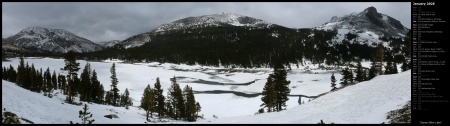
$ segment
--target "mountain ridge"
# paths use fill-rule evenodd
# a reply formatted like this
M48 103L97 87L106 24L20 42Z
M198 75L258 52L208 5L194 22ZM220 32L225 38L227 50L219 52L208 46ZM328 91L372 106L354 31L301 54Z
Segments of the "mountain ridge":
M101 46L87 39L74 34L66 30L62 29L51 29L38 26L32 26L22 30L18 33L5 39L6 41L10 41L14 44L33 51L36 52L65 53L71 50L80 53L85 52L89 52L101 50L102 48Z

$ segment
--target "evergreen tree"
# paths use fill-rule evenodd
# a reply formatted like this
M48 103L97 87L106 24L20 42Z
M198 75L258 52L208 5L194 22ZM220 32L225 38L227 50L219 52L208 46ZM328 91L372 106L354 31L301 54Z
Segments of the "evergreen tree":
M28 63L27 61L24 73L24 75L23 88L28 89L30 89L31 82L30 73L31 69L28 64Z
M81 83L79 78L75 76L72 81L73 86L72 90L73 89L72 93L73 91L73 96L76 96L74 97L78 96L79 98L79 91L75 89L79 89L80 83ZM72 96L72 101L74 99Z
M34 64L32 64L30 72L31 85L29 86L31 87L30 90L36 92L37 92L37 82L36 78L37 80L37 75L36 70L34 66Z
M7 71L4 65L2 68L2 80L7 80L8 74L7 76Z
M97 77L97 74L95 70L92 73L91 81L93 89L92 88L92 93L91 97L94 102L100 104L104 103L103 102L104 94L104 90L103 86L99 81Z
M336 83L334 83L338 80L335 79L334 73L332 73L331 80L331 87L332 87L331 91L335 90L336 88Z
M340 85L341 84L343 86L345 86L349 84L350 84L350 77L351 79L350 74L351 74L348 68L349 67L345 68L342 72L342 76Z
M364 72L361 64L361 61L358 61L356 72L356 76L355 80L359 82L360 82L364 81L363 72Z
M286 80L287 74L287 73L284 67L281 63L275 63L274 68L274 73L269 77L273 78L275 93L276 91L276 110L279 111L283 110L283 107L286 107L286 102L290 99L286 96L290 93L289 85L290 83L291 82Z
M92 114L89 112L86 111L89 109L86 103L84 107L82 111L81 109L79 112L79 118L81 118L82 122L81 124L91 124L96 120L94 119L89 119L92 118ZM72 124L73 124L71 120L70 122Z
M53 88L52 85L53 87L51 80L52 80L50 72L49 67L48 67L44 74L45 74L45 80L46 88L46 92L47 92L49 97L52 97L51 94Z
M174 77L175 78L171 78L172 83L171 86L168 91L169 94L168 99L169 99L171 104L172 104L174 114L173 117L175 120L184 118L185 113L184 102L185 104L183 97L181 88L180 88L178 83L176 82L176 78Z
M196 102L195 97L193 93L192 88L187 85L186 86L184 89L184 92L186 92L185 94L186 104L185 102L186 108L186 118L187 120L193 122L191 121L196 121L197 117L196 115L197 111Z
M374 61L372 61L371 66L369 70L368 79L369 80L375 77L377 72L376 66Z
M60 77L61 82L61 86L60 86L62 91L64 95L67 95L67 83L66 79L64 75L59 75Z
M163 89L161 87L160 80L159 82L159 78L160 77L156 78L156 83L154 85L154 92L155 98L157 102L157 110L159 118L163 117L164 116L165 106L164 107L165 103L165 98L163 94Z
M121 98L123 105L123 107L124 105L126 109L128 109L130 105L131 107L132 103L132 102L130 98L129 97L129 92L127 88L126 89L123 95L123 98Z
M42 71L42 68L40 68L39 72L37 69L36 73L37 71L37 79L36 83L37 87L37 92L40 93L41 91L45 91L44 89L45 85L44 87L44 81L43 81L44 79Z
M277 106L276 99L277 98L276 96L277 94L274 87L274 83L272 79L269 74L269 77L268 77L262 92L262 97L261 99L263 102L260 106L264 108L267 108L267 112L277 111L276 110L276 104Z
M116 76L115 64L114 62L110 70L111 74L112 74L110 78L111 78L111 91L113 95L112 96L112 101L114 106L117 106L117 102L119 95L119 89L117 88L118 80Z
M79 90L78 90L80 94L80 99L81 101L85 101L90 102L91 100L91 89L94 87L91 84L91 70L89 62L88 64L87 62L80 76L80 83Z
M56 73L54 70L51 78L51 80L53 87L54 90L58 89L58 85L57 80Z
M140 107L144 109L146 112L146 117L147 121L151 121L149 119L149 114L151 118L152 116L152 115L154 108L156 102L155 102L152 89L151 88L149 84L144 90L143 97L141 99L141 103Z
M8 74L9 76L8 81L11 82L16 82L17 78L17 74L15 70L12 66L11 64L8 70Z
M76 62L76 58L74 53L71 49L65 56L65 65L64 70L67 70L68 72L68 76L67 74L68 80L68 94L67 101L70 103L72 103L72 88L71 90L72 84L71 86L72 78L75 76L77 76L77 72L80 68L79 67L79 63Z
M20 64L18 65L17 72L17 76L15 81L17 85L22 87L24 82L25 76L25 67L23 55L21 55L20 58Z

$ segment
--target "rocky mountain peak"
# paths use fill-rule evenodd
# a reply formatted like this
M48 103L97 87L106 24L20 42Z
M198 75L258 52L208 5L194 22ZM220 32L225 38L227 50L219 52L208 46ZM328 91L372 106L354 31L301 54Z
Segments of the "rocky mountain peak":
M373 16L378 18L382 18L382 15L378 13L376 8L372 6L367 8L363 11L366 12L367 15Z

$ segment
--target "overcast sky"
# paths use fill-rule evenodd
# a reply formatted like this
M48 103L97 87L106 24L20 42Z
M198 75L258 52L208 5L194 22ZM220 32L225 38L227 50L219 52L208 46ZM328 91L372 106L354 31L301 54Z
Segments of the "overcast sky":
M123 40L134 35L150 31L159 26L176 20L190 16L198 16L224 12L229 12L241 15L253 17L284 26L294 28L307 28L319 26L330 20L332 16L342 16L355 12L362 12L366 7L374 6L379 13L386 14L400 21L406 27L410 28L411 22L411 6L409 2L391 2L387 3L379 2L374 3L368 2L363 2L359 3L349 2L330 3L322 2L313 3L297 2L293 3L285 2L259 2L255 3L229 2L198 3L194 2L181 3L139 3L135 2L129 3L95 3L91 2L85 3L71 3L67 2L61 3L52 2L38 3L31 3L19 2L21 3L2 2L2 39L11 36L30 26L39 26L54 29L64 29L77 35L88 39L94 42L116 40Z

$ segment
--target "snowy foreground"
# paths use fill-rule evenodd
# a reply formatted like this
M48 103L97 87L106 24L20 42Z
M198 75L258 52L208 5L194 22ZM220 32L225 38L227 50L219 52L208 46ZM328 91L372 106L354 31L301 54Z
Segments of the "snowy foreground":
M404 105L411 99L411 89L410 71L406 71L395 75L384 75L378 76L369 81L350 86L338 91L327 94L303 105L298 106L276 113L268 113L251 116L234 117L217 119L209 119L200 121L200 123L317 123L322 120L326 123L372 123L379 124L383 122L389 122L386 119L386 113L392 110L401 108Z
M322 118L325 123L376 123L387 122L385 116L388 111L400 108L410 100L410 71L398 74L379 76L368 82L363 82L323 96L309 102L307 97L301 100L306 103L299 106L297 102L298 97L291 97L287 104L287 110L276 113L253 115L260 108L261 96L251 97L244 97L231 94L195 94L196 101L200 102L203 110L199 113L204 115L205 119L199 119L196 123L318 123ZM269 68L247 69L239 69L233 72L219 67L210 67L152 63L137 63L131 64L118 61L105 61L103 62L89 62L92 69L96 70L99 79L107 91L110 87L110 69L112 62L116 62L116 71L119 82L118 86L122 94L126 87L130 92L130 96L133 100L133 106L128 110L123 107L116 107L94 104L88 104L89 110L93 115L96 123L122 123L141 124L145 122L145 112L137 108L144 89L147 84L154 86L156 76L160 78L165 96L170 85L169 77L183 77L178 80L182 88L186 85L192 86L195 91L204 91L217 90L234 91L251 94L261 92L267 77L273 71ZM2 108L15 113L20 117L28 119L36 123L69 123L69 121L78 122L82 121L78 117L78 112L84 106L79 106L67 104L62 104L65 96L59 94L51 98L46 97L41 94L29 91L17 86L13 83L2 81ZM288 75L287 79L291 81L291 95L299 95L316 96L330 90L330 76L334 71L338 84L341 75L334 70L323 70L317 69L318 65L309 65L299 67L292 66L292 70ZM45 69L49 66L51 71L55 70L57 74L65 72L59 71L64 65L63 59L40 58L30 58L24 58L29 64L34 63L35 67ZM215 85L194 83L199 80L222 83L244 83L256 81L249 85ZM18 59L14 58L2 62L2 66L12 65L15 69L18 64ZM119 118L108 119L103 116L109 114L117 114ZM165 119L169 123L189 123ZM87 61L79 60L82 70ZM364 68L370 63L363 63ZM220 117L215 120L212 115Z

